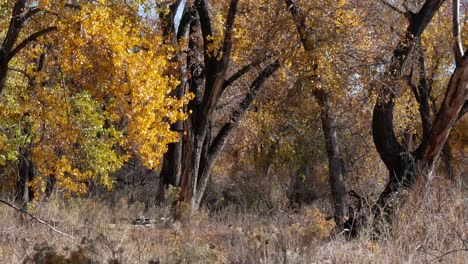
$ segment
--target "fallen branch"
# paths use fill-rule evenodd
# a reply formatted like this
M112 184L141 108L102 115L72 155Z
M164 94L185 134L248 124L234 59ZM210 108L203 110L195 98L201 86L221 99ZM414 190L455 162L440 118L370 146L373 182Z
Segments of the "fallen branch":
M76 239L73 236L63 232L55 228L48 223L43 220L40 219L24 210L2 199L0 199L0 202L18 211L27 215L40 223L45 225L54 231L62 235L67 236L73 239Z
M468 248L460 248L462 249L457 249L449 251L445 253L444 254L432 259L432 260L429 261L432 262L433 262L442 258L450 254L455 253L461 251L468 251Z

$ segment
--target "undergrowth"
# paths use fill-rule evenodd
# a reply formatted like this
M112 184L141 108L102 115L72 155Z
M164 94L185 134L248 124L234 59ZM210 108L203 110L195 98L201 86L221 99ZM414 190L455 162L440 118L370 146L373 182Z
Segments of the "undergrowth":
M34 202L29 205L30 212L47 221L58 229L76 238L72 239L54 232L45 226L5 206L0 206L0 263L204 263L377 263L438 263L464 263L468 257L468 201L466 192L457 187L446 187L436 183L425 186L416 193L406 193L405 201L395 212L391 225L387 223L380 226L377 238L374 223L362 226L358 237L350 240L335 230L334 225L320 209L320 205L305 206L294 211L277 209L257 214L250 210L233 206L228 206L213 213L204 208L176 221L171 217L172 211L168 205L148 209L141 203L129 203L124 198L112 206L103 201L75 198L64 200L54 197L45 202Z

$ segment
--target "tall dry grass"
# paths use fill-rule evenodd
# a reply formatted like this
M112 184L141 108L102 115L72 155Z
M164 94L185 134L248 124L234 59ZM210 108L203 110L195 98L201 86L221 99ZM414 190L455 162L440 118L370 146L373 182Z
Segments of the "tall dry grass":
M178 213L182 216L178 222L169 217L172 213L169 206L146 209L141 203L129 204L125 199L111 207L102 201L76 198L67 200L53 198L46 202L35 202L30 204L29 211L46 220L59 229L74 236L75 240L63 236L5 206L0 206L0 263L7 263L295 263L465 263L468 258L468 193L459 186L453 186L442 181L431 181L416 192L403 194L405 202L395 212L392 225L381 223L377 238L372 220L368 226L363 226L358 238L350 240L342 234L333 234L334 226L316 206L303 207L293 212L274 208L267 212L258 213L241 207L228 206L214 213L203 210L191 214L183 209Z

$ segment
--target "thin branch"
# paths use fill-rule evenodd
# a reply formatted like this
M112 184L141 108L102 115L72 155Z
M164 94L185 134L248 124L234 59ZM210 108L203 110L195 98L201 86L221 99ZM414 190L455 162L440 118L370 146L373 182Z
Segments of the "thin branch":
M446 256L450 254L462 251L468 251L468 248L462 248L460 249L452 250L445 253L437 257L432 259L432 260L429 261L432 262L433 262Z
M460 61L464 54L463 52L463 48L461 38L460 17L460 4L459 0L453 0L452 20L452 24L454 44L455 62L457 63Z
M54 231L62 235L75 239L73 236L63 232L55 228L43 220L40 219L24 210L2 199L0 199L0 202L18 211L27 215L40 223L45 225Z
M302 10L299 8L294 0L285 0L286 6L287 6L287 10L291 13L294 22L296 26L297 31L300 37L301 42L303 46L306 51L310 51L313 50L314 43L312 43L309 36L311 32L310 28L307 26L306 22L306 18Z
M9 67L8 70L11 71L17 72L22 74L28 78L29 79L33 78L25 71L21 69L12 67Z
M297 221L295 220L288 214L283 210L277 207L276 206L277 211L278 211L287 217L292 223L296 223Z
M33 16L37 13L43 10L40 9L35 7L32 8L31 7L23 17L23 21L25 21L32 17Z

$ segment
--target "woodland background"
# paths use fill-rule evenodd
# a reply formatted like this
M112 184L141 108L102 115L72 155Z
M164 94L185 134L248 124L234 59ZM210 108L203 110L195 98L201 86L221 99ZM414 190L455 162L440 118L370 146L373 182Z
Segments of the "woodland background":
M464 48L468 47L468 2L464 0L387 0L264 1L230 0L122 1L0 0L0 263L374 263L376 259L384 263L462 263L468 258L467 139L468 59Z

